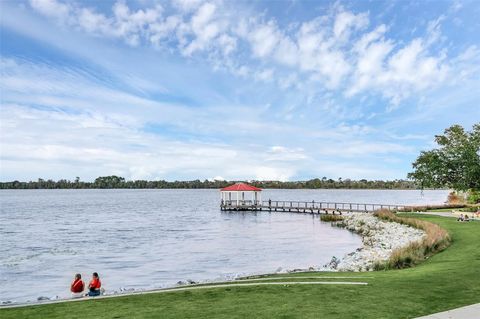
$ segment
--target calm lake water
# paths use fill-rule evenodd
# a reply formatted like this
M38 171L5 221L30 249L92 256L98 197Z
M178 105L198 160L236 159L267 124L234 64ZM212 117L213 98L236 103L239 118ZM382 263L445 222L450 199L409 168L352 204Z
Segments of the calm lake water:
M22 302L35 300L40 296L69 297L69 285L75 273L80 271L87 282L94 270L100 274L105 289L111 292L122 288L147 289L166 287L189 279L197 281L228 279L240 275L276 272L274 271L324 265L334 256L340 257L362 245L359 236L318 221L318 217L304 214L258 212L235 213L219 211L219 190L1 190L0 197L0 301ZM442 204L446 199L448 191L330 190L264 190L263 200L304 200L393 204Z

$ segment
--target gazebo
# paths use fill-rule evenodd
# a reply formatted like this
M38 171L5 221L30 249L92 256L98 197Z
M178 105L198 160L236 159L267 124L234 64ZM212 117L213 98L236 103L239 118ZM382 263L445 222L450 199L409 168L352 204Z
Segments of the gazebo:
M248 209L248 207L254 207L261 204L261 193L262 189L256 187L245 183L240 182L227 187L221 189L221 207L224 208L244 209Z

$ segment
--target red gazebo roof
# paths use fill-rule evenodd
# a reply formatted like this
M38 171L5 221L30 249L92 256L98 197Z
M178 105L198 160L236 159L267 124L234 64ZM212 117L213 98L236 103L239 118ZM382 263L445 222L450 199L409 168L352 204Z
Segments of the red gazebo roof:
M256 187L245 183L239 182L241 183L235 183L235 184L221 189L221 191L262 191L262 189Z

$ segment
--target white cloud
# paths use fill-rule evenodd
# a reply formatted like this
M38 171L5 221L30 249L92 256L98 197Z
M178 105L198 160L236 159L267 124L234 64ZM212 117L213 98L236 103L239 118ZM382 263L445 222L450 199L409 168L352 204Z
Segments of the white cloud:
M174 0L173 3L176 6L185 12L189 12L194 10L204 1L202 0Z
M226 181L224 180L226 179L221 176L216 176L212 178L207 179L212 182L215 181Z
M297 40L299 49L299 56L300 70L312 73L311 79L325 83L326 87L333 89L339 86L344 78L350 71L350 66L345 58L345 54L340 49L335 47L335 40L327 36L323 30L322 20L318 19L309 22L303 23L297 36Z
M288 181L295 174L295 170L291 168L279 167L260 166L255 168L254 169L255 179L258 180L269 180Z
M430 92L454 85L458 87L479 73L480 51L477 46L453 47L441 32L442 18L434 19L416 32L416 38L397 38L390 24L374 24L367 13L335 8L311 20L280 22L266 12L258 14L232 2L206 1L171 5L164 3L141 9L126 2L114 3L111 11L98 9L94 5L62 1L32 2L32 8L49 18L57 19L65 26L56 34L48 19L36 17L30 20L36 28L16 27L24 34L82 60L78 68L63 66L18 59L2 59L0 85L2 92L2 144L7 152L2 155L2 176L24 176L65 177L80 166L82 179L113 172L128 178L184 178L190 176L204 178L220 175L228 179L291 179L307 172L323 175L355 177L405 176L384 166L380 173L377 164L415 154L404 140L421 140L417 137L431 132L410 135L371 127L365 123L394 123L379 107L383 103L375 98L382 95L391 108L399 107L405 98L421 96L418 103L429 110L418 117L427 118L433 109L447 108L462 99L474 101L475 82L459 94L439 100L428 99ZM139 49L122 51L118 39L133 46L152 45L156 50ZM12 18L7 18L7 27L14 30ZM225 72L230 72L240 78L230 80ZM220 72L210 74L208 63ZM163 103L163 99L188 102ZM33 17L32 13L22 9L24 16ZM404 106L413 110L415 102ZM81 47L86 42L90 52Z
M373 85L377 86L376 81L385 81L379 78L385 71L384 62L386 58L393 48L391 41L382 39L386 29L385 25L381 25L373 31L365 35L355 44L354 49L358 53L358 58L356 68L353 79L354 79L354 83L347 93L348 95L352 95L369 88Z
M279 161L283 162L294 161L298 161L308 159L304 152L303 148L296 148L290 149L286 147L282 146L272 146L267 153L265 160L268 161Z
M406 42L387 37L388 26L384 24L370 27L369 12L353 12L336 3L326 15L316 17L308 21L297 21L282 30L275 19L241 9L241 5L217 1L173 0L173 6L167 10L162 6L157 4L145 9L132 10L124 1L118 1L113 6L111 15L97 12L92 8L56 0L31 0L31 6L40 13L93 34L120 39L133 46L149 42L159 49L176 50L185 56L202 55L217 70L227 70L238 76L270 81L272 74L283 75L283 80L276 81L282 89L292 89L309 86L332 91L342 90L349 99L357 94L378 94L388 100L391 108L397 107L405 98L439 85L454 67L443 50L433 51L431 46L442 42L441 24L446 18L442 15L427 24L424 37L418 37ZM288 73L296 74L297 85L292 85Z
M433 55L429 53L428 46L439 37L435 35L426 39L415 38L404 46L395 50L396 45L393 41L384 38L386 27L382 25L365 35L355 44L354 48L358 55L354 74L352 78L352 84L346 95L351 96L367 90L374 90L389 99L390 103L389 110L396 108L403 99L410 97L414 93L420 92L441 84L447 77L450 67L447 63L443 54ZM433 28L438 30L438 24L440 20L437 19Z
M271 20L268 23L259 25L257 26L249 32L248 37L252 48L252 52L255 57L263 58L268 56L274 51L275 47L280 40L281 36L278 30L275 22Z
M280 63L289 66L295 66L298 62L299 54L297 46L291 39L287 37L283 37L279 42L275 54L275 59Z
M316 161L328 153L334 163L341 156L366 156L357 150L368 150L368 157L406 151L384 144L373 146L358 138L369 133L367 128L360 126L350 127L346 125L317 132L307 125L312 121L305 121L306 128L291 125L271 116L268 110L238 105L227 107L190 108L179 105L168 105L110 88L110 83L100 83L88 76L88 72L22 60L2 59L0 85L2 92L2 105L0 134L2 146L2 180L42 177L45 178L68 178L73 171L84 180L107 174L117 174L129 178L153 179L158 178L207 178L220 175L227 179L276 179L285 180L294 178L299 170L318 165ZM211 141L205 142L200 138L184 139L143 129L149 123L165 125L184 134L204 134L208 136L223 136L228 142ZM275 140L288 141L293 147L271 144ZM326 143L326 138L338 141L333 144ZM268 117L261 117L262 112L268 112ZM320 149L320 156L314 153Z
M177 36L175 32L179 27L182 23L182 18L176 15L172 15L167 17L163 20L158 21L151 24L149 28L150 34L149 41L153 44L158 47L162 47L162 41L169 41L173 39Z
M70 14L72 8L68 4L61 3L55 0L30 0L30 4L34 9L47 16L53 17L58 19L63 22L67 22L69 18Z
M102 35L112 36L114 33L112 23L112 21L107 18L102 14L97 13L93 10L89 8L83 8L78 11L78 23L81 28L88 32L94 33L98 33Z
M259 81L270 82L273 80L274 69L266 69L255 73L255 80Z
M344 40L348 40L351 31L361 30L367 27L369 23L368 13L361 13L357 15L347 11L340 11L337 15L334 22L333 31L334 35L337 39Z
M237 39L231 36L224 34L222 34L218 39L218 43L220 47L222 52L225 56L231 54L236 49L237 45Z
M184 55L190 55L198 50L204 50L209 44L220 32L221 28L219 22L212 21L214 18L216 7L214 4L208 3L204 3L198 10L194 15L191 20L190 26L192 31L195 36L194 40L189 43L183 51Z
M278 79L279 84L280 88L284 89L288 89L292 87L297 87L299 82L297 74L294 73L290 73L287 77L282 77Z

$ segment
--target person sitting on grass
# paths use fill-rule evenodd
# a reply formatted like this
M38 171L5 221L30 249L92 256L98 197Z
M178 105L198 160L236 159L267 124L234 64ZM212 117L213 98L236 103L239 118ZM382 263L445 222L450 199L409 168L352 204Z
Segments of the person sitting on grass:
M97 272L94 272L92 276L92 280L90 282L88 286L89 291L87 295L90 296L99 296L101 293L100 289L101 287L101 282L99 276Z
M466 213L465 216L464 221L469 221L469 217Z
M82 292L84 291L84 283L81 279L81 274L77 273L74 278L74 280L71 285L71 289L72 297L77 298L82 296Z
M457 217L457 221L464 221L464 216L462 213L458 219Z

